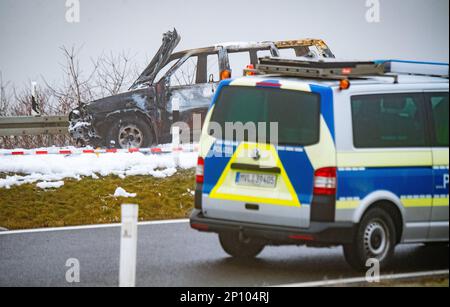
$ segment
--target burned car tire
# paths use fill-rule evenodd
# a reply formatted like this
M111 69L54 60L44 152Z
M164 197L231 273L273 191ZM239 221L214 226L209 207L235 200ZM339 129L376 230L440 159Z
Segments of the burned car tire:
M154 135L152 131L151 127L147 121L137 116L127 115L127 116L113 120L108 130L109 130L107 137L106 143L116 148L121 148L125 149L130 148L144 148L152 146L154 143Z

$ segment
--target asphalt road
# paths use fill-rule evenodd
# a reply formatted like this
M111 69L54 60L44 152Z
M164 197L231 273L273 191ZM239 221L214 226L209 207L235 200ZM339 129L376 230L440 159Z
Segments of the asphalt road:
M323 249L316 249L301 247L269 247L254 261L239 261L229 258L221 249L216 235L199 233L190 229L187 223L176 224L139 226L137 286L266 286L360 276L350 269L343 258L341 248ZM111 228L0 235L0 286L114 286L118 284L120 238L120 228ZM391 271L382 273L397 273L449 269L449 247L426 248L422 246L400 246ZM70 258L79 259L80 267L80 284L70 284L66 282L66 261Z

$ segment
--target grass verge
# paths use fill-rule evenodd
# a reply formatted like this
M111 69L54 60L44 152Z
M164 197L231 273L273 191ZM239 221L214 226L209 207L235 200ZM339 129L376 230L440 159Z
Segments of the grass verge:
M399 281L383 282L378 284L372 285L369 286L374 287L429 287L448 288L449 286L449 279L447 278L425 278L421 279L415 279L413 280Z
M187 170L179 172L170 178L160 179L148 176L138 176L121 179L115 176L110 176L95 180L90 178L85 178L79 181L73 180L65 180L65 184L61 189L44 191L36 187L36 184L23 185L9 189L0 189L0 226L11 230L50 227L56 227L116 223L120 222L120 205L124 203L134 203L139 205L139 221L145 221L169 219L186 218L192 209L194 201L193 191L195 187L194 170ZM137 193L137 198L113 198L116 187L121 187L131 193Z

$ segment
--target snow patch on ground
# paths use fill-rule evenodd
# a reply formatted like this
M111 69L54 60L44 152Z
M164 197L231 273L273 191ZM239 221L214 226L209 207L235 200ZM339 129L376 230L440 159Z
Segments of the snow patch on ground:
M64 187L64 181L51 182L43 181L45 182L41 182L36 185L37 187L45 190L46 189L57 189L62 187L63 185Z
M124 189L120 187L118 187L115 192L114 195L115 198L119 197L130 198L134 198L138 195L135 193L129 193Z
M31 184L42 181L49 182L61 181L65 179L71 179L80 180L84 177L90 177L94 179L111 175L115 175L124 178L128 176L152 176L158 178L164 178L172 176L177 172L177 169L190 169L196 167L198 154L194 152L184 152L180 153L153 155L148 155L140 153L117 153L94 155L96 154L87 154L67 156L61 155L25 156L0 156L0 173L20 174L22 175L12 175L0 180L0 188L8 188L25 184Z

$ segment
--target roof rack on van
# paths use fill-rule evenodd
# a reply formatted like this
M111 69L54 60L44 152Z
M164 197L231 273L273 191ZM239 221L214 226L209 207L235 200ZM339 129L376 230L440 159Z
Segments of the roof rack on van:
M395 83L398 83L398 74L406 74L430 76L436 76L445 78L449 78L449 65L440 63L416 62L391 60L383 61L347 61L331 59L326 59L314 60L305 58L303 59L287 59L272 57L261 58L255 69L245 69L245 75L258 74L276 74L300 77L336 80L381 76L394 78Z
M254 71L248 70L246 71L261 74L278 74L312 78L331 79L344 79L354 77L358 77L370 75L384 75L385 72L384 65L373 61L357 62L359 61L342 61L331 59L324 60L300 59L287 59L272 57L266 57L260 59L259 63Z

